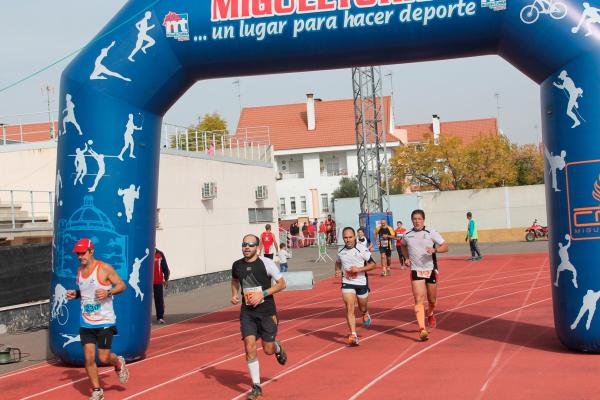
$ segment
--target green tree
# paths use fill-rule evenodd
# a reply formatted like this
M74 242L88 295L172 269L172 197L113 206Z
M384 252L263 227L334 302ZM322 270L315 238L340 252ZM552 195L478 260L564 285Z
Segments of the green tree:
M513 152L514 156L514 164L516 168L516 172L517 176L516 181L516 185L527 185L540 184L544 183L544 161L542 153L536 145L530 144L519 146L514 146Z
M339 186L332 194L333 199L345 198L349 198L358 197L359 195L358 181L356 177L342 177L339 182Z
M478 139L466 146L466 159L468 167L468 174L463 188L476 189L514 185L517 181L517 172L514 164L513 147L508 138L503 135L481 135Z
M170 144L171 148L178 148L183 150L196 151L207 151L212 144L216 150L223 146L227 147L229 142L225 143L225 139L228 139L229 134L227 128L227 123L217 112L210 114L206 114L202 117L198 117L198 124L187 127L187 134L181 133L170 138Z
M456 137L441 136L436 144L431 134L427 134L422 142L417 145L409 145L398 148L391 160L392 176L392 186L404 189L409 186L417 186L421 188L442 190L463 189L468 172L465 150L460 138Z

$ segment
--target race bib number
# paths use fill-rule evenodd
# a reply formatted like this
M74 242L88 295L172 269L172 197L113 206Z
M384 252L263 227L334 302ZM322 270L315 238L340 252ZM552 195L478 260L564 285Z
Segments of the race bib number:
M246 305L250 306L250 298L252 295L252 293L262 293L262 291L263 291L261 286L257 286L259 287L251 287L243 288L243 293ZM264 297L261 302L259 304L263 303L264 301Z
M383 247L387 247L389 242L388 241L387 239L381 239L380 242L380 246Z
M431 276L433 271L431 270L424 271L416 270L416 273L418 278L422 278L429 279Z
M357 272L354 273L350 270L346 270L344 271L345 275L345 278L351 280L356 279L358 274Z
M95 321L102 318L100 314L101 309L101 305L99 302L93 301L87 301L82 304L82 313L85 319L89 321Z

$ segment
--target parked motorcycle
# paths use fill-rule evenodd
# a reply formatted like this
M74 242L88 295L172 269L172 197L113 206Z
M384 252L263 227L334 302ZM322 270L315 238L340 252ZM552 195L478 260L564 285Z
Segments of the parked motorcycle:
M536 218L531 226L526 229L525 241L531 242L541 238L548 238L548 227L539 225Z

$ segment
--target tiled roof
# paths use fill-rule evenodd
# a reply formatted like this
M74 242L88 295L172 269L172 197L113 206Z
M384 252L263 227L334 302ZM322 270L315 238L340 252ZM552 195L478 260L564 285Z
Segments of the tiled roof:
M441 122L440 127L440 135L446 135L457 136L462 138L463 143L470 143L474 141L481 135L497 135L497 124L495 118L487 118L485 119ZM405 125L396 126L396 130L403 129L407 130L408 143L414 143L421 142L426 133L433 134L433 128L432 123L421 124Z
M51 140L50 131L50 122L44 122L42 123L34 123L18 125L7 125L3 128L0 128L0 143L4 138L4 131L6 134L6 140L14 142L34 142ZM54 133L57 138L58 135L58 129L57 122L54 122Z
M307 127L306 103L291 104L243 108L238 125L237 135L241 137L245 129L262 126L269 128L269 139L275 150L287 150L320 147L355 145L356 139L354 116L354 105L351 99L325 101L315 100L315 116L316 126L315 130L309 131ZM385 112L385 125L389 126L390 110L390 97L386 96L384 100ZM387 141L399 141L395 137L388 135ZM253 140L250 136L247 140Z

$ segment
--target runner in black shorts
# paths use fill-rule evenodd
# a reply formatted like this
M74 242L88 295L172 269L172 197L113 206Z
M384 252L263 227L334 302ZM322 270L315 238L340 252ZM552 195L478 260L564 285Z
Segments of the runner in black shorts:
M411 280L412 290L415 301L415 313L419 329L419 338L423 341L428 339L429 334L425 326L425 310L424 306L425 298L428 299L427 321L431 329L437 325L434 313L437 298L436 253L443 253L448 251L448 245L436 230L425 227L425 213L421 210L414 210L411 215L413 229L407 232L401 241L403 253L406 259L406 263L411 270Z
M261 339L264 354L275 355L279 364L284 365L287 360L287 356L280 342L276 340L278 320L275 303L273 295L286 287L283 277L275 263L270 259L258 256L259 240L257 236L249 234L243 238L242 246L243 258L233 263L231 285L232 295L231 304L240 304L240 288L242 296L242 302L240 314L240 327L245 349L248 368L253 384L252 388L247 398L251 400L262 398L262 390L260 384L260 372L256 346L257 339ZM277 284L270 286L273 279Z
M391 275L391 256L392 242L395 236L395 233L393 229L387 225L387 221L384 219L382 219L379 226L376 227L374 231L374 238L376 238L379 249L380 255L381 253L382 276L387 276Z

